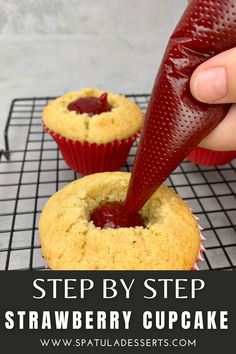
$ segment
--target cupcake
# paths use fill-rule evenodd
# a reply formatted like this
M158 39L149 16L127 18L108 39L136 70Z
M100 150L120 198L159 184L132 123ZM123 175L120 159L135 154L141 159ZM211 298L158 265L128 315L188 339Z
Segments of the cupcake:
M222 165L226 164L230 162L235 158L236 158L236 151L215 151L207 149L200 147L196 147L186 158L192 162L208 166L213 166Z
M139 215L145 226L141 226L113 229L96 227L90 217L98 207L104 203L111 202L123 202L126 196L130 175L126 172L108 172L86 176L71 183L52 196L45 205L40 218L39 231L43 255L50 268L54 270L190 270L195 268L195 263L198 258L201 247L201 238L199 229L196 219L188 207L178 195L167 187L163 185L157 190L141 210Z
M143 114L139 107L132 101L124 96L116 95L112 93L106 93L98 89L83 89L78 92L71 92L54 100L45 107L43 114L43 125L45 129L54 139L58 145L64 159L70 168L79 173L84 174L107 171L115 171L122 167L126 159L132 144L139 134L143 123Z

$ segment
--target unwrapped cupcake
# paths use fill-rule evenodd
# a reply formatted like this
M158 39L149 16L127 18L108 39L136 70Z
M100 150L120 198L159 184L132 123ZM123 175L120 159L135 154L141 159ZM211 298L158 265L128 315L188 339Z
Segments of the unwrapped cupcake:
M143 123L143 114L139 107L131 100L123 96L104 92L98 89L92 89L88 88L75 92L71 92L50 102L45 108L43 114L43 124L44 128L55 140L68 166L78 173L85 174L107 171L115 171L122 167L133 143L139 134Z
M108 172L95 174L81 178L69 184L53 195L44 206L39 223L39 232L43 255L49 267L54 270L190 270L196 268L195 262L202 260L200 253L202 249L201 244L202 239L197 222L190 209L177 194L167 187L163 185L157 190L140 211L139 216L143 221L143 226L112 228L107 224L107 228L97 227L94 222L94 213L98 207L107 203L122 203L125 199L130 178L130 174L125 172Z

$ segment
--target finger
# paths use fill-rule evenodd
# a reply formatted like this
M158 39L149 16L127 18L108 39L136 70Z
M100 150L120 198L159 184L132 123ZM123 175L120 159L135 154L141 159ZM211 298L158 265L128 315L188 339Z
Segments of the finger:
M236 151L236 104L234 104L230 109L227 115L221 123L204 139L202 141L199 146L209 149L219 151Z
M198 100L207 103L236 103L236 48L233 48L215 56L205 62L198 67L193 74L190 81L190 85L191 91L194 97Z

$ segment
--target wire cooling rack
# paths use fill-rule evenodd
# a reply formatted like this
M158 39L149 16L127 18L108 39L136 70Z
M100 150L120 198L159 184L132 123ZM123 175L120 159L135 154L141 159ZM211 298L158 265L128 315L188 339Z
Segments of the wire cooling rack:
M80 176L69 169L64 162L55 143L49 135L44 132L41 126L41 115L44 107L53 97L33 98L16 99L12 102L5 130L5 148L0 151L0 270L7 270L17 269L21 270L44 269L45 265L41 252L37 226L40 213L44 204L50 196L63 186ZM236 270L236 160L231 163L220 167L205 167L185 161L176 169L166 182L171 187L186 201L200 219L199 223L204 229L203 233L206 239L204 246L206 247L205 262L199 264L199 269L222 270ZM150 95L144 94L142 95L127 95L132 99L145 111ZM137 146L135 141L123 170L130 171L132 167Z

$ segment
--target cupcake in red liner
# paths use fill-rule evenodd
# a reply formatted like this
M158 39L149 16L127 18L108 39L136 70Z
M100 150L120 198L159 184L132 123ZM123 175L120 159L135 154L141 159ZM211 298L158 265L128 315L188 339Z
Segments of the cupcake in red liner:
M227 164L235 158L236 158L236 151L216 151L210 150L200 147L196 147L186 158L192 162L208 166L214 166Z
M77 92L72 92L58 98L47 105L44 110L43 115L43 127L55 140L60 150L65 161L71 169L82 174L88 174L107 171L114 171L120 169L124 164L133 143L140 133L143 122L143 114L139 107L131 100L125 97L111 93L105 93L98 89L84 89Z

